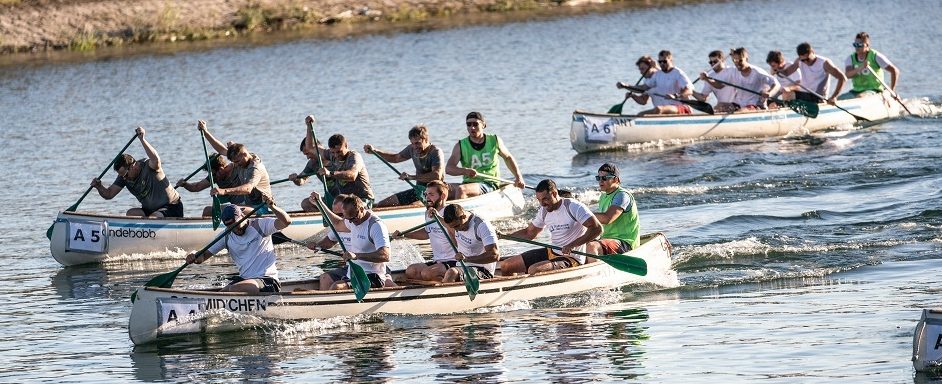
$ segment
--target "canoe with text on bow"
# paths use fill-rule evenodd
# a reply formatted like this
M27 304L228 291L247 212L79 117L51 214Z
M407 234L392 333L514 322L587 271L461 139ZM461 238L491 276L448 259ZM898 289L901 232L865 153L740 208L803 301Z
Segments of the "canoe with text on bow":
M816 132L847 125L869 126L900 117L903 108L887 92L866 97L840 101L836 103L846 111L829 104L819 104L819 112L816 118L807 117L788 108L710 115L703 114L681 115L648 115L642 116L584 112L578 110L573 113L570 134L571 148L580 153L622 149L651 143L656 144L674 141L680 142L711 139L772 137ZM858 122L854 115L866 119Z
M59 212L50 241L50 249L53 257L64 266L103 262L115 256L181 250L189 252L199 249L211 241L224 227L213 230L211 217L166 218L160 219L76 212ZM521 190L512 186L506 186L493 192L471 198L453 201L489 220L513 216L522 212L525 204ZM424 223L425 208L417 206L378 208L373 210L385 223L390 233L396 230L403 230ZM323 230L324 226L319 213L291 212L292 224L280 232L293 239L306 239Z
M676 272L672 270L671 245L662 233L643 236L641 246L623 255L644 259L647 265L647 272L642 276L617 270L605 262L597 261L576 267L531 275L520 275L481 280L479 290L474 300L470 300L463 282L419 284L400 282L400 286L371 289L360 303L356 301L352 290L322 291L314 290L319 285L317 280L282 282L282 292L254 294L220 292L218 288L199 290L147 287L138 288L129 321L129 335L134 344L148 343L163 337L185 334L219 332L241 329L274 320L304 320L375 314L427 315L456 313L518 301L560 296L596 289L611 289L630 284L642 283L675 286L677 282ZM396 274L393 279L402 279L401 274Z

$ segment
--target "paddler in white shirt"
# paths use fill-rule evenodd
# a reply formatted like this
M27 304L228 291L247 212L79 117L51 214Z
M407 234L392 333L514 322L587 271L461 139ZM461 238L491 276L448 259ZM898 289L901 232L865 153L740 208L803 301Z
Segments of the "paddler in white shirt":
M432 222L423 228L403 235L398 230L393 233L393 238L404 237L417 240L429 240L433 255L432 261L412 264L406 268L405 273L407 279L434 281L441 281L448 269L456 266L455 253L447 237L453 236L453 233L444 233L437 223ZM432 219L431 214L436 211L438 216L442 216L449 189L447 184L438 180L428 182L425 194L429 207L425 217L427 221Z
M687 99L693 95L692 83L682 70L673 66L672 53L666 49L659 52L657 63L660 67L660 71L654 72L652 76L645 78L644 83L636 87L623 83L618 83L616 87L632 90L639 90L645 93L636 97L632 95L633 99L640 104L646 104L649 98L654 106L652 109L640 112L639 115L660 114L692 114L691 107L676 100L677 99ZM669 96L667 98L655 95Z
M475 273L480 280L493 278L500 255L497 243L498 238L494 227L487 221L472 213L465 211L460 205L450 204L444 208L443 221L444 225L455 231L455 236L458 252L455 257L456 260L463 260L471 273ZM454 266L445 273L442 282L448 282L463 281L464 275L462 267Z
M321 290L335 290L351 288L349 282L349 273L346 261L350 260L363 268L367 274L372 288L381 288L387 286L395 286L387 270L386 265L390 258L388 231L382 220L367 209L364 203L358 196L350 195L344 197L342 201L343 211L343 218L331 212L324 212L324 219L330 219L338 232L349 231L351 241L343 243L348 251L343 253L344 266L326 272L319 277ZM316 192L311 192L311 199L321 200L320 195ZM314 250L319 250L318 244L310 243L308 247ZM328 241L327 244L333 245L335 241Z
M586 256L570 254L572 250L585 251L585 244L598 237L602 232L602 226L599 221L586 205L574 199L560 197L554 180L545 179L536 186L536 198L541 206L527 228L516 231L510 235L533 240L544 228L549 230L552 244L562 248L559 252L546 248L540 248L527 251L520 255L513 256L501 262L501 272L505 277L517 273L535 273L577 266L586 263Z

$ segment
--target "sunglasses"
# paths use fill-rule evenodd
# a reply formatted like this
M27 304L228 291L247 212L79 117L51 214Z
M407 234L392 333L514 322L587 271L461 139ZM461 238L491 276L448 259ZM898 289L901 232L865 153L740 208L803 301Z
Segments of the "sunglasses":
M480 123L478 122L467 122L466 125L468 127L476 127L480 125Z
M851 45L856 48L861 48L865 46L865 43L861 43L855 42Z
M660 64L666 64L667 62L667 60L658 60L656 61Z
M601 176L603 175L599 175L595 176L596 181L608 180L612 180L617 176L611 175L607 175Z
M709 60L708 63L712 66L717 64L718 62L719 64L719 60Z

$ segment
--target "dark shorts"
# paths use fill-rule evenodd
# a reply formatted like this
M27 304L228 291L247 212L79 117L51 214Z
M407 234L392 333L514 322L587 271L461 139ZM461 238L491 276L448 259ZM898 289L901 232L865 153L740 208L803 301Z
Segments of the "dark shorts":
M444 261L429 261L424 264L428 267L434 266L436 264L443 264L447 271L447 269L455 267L457 265L457 261L453 260L448 260Z
M173 203L157 209L152 211L142 208L147 216L149 216L156 212L161 212L164 217L184 217L184 208L181 199L177 203Z
M481 194L486 194L497 190L498 188L497 184L489 182L477 182L480 186Z
M620 254L631 250L631 246L626 242L622 240L618 239L601 239L596 241L601 245L602 250L602 254Z
M240 276L236 276L229 279L231 280L230 285L243 281L248 280L254 280L258 283L262 285L260 292L268 292L275 293L280 292L281 288L280 283L276 278L266 276L257 278L249 279L244 278Z
M528 271L533 264L544 261L551 260L553 264L553 269L562 269L581 265L575 258L553 254L548 248L539 248L526 251L521 254L525 267Z
M488 270L482 267L476 266L468 266L469 273L475 273L479 280L483 280L490 279L494 277ZM456 281L464 281L464 274L461 270Z
M398 201L399 205L408 205L420 201L419 196L420 195L418 191L410 188L410 189L399 192L395 194ZM421 186L418 186L420 190L424 191L425 187Z
M324 273L328 275L336 282L347 282L351 281L347 277L347 272L348 266L344 264L344 266L336 268L331 270ZM384 278L381 278L378 274L374 273L367 273L367 276L370 282L370 288L380 288L384 287Z
M795 91L795 99L798 100L813 102L817 104L823 103L825 101L814 94L807 92Z

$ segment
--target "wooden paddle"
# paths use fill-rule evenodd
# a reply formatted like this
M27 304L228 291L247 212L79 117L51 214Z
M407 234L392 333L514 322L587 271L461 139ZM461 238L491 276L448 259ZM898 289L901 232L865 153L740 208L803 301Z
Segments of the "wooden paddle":
M425 196L423 195L424 189L420 192L420 187L415 183L408 179L401 179L409 184L412 188L414 193L418 199L424 203L426 202ZM373 149L372 154L374 155L386 165L398 176L399 176L403 173L398 170L384 158Z
M515 183L509 180L496 177L484 174L479 173L475 176L493 180L505 184L509 184L513 185ZM572 198L573 194L570 190L558 189L559 195L563 197L567 197ZM531 186L525 185L524 187L527 189L536 190L536 188Z
M362 267L351 260L347 260L350 277L350 282L354 292L357 301L361 302L369 290L370 286L370 282L366 273ZM334 226L328 212L320 201L320 199L314 199L315 202L322 215L322 219L329 227L334 234L343 252L348 252L342 239L338 232Z
M644 259L637 257L623 254L595 255L573 250L572 253L598 259L608 264L612 267L621 271L638 275L644 277L647 273L647 264ZM504 239L541 246L552 249L561 250L562 247L504 234L498 234L499 237Z
M801 88L806 92L811 94L817 97L822 100L827 100L825 97L809 89L799 82L796 82L789 78L784 76L781 72L777 73L777 77L786 80L792 84L797 85ZM863 121L870 122L871 120L854 114L838 105L836 103L832 105L845 112L855 118L859 122Z
M319 142L316 138L314 127L315 120L312 114L306 120L307 126L312 136L313 142L311 143L315 148L316 152L317 162L319 169L324 168L322 163L321 154L319 148L317 144ZM334 198L329 191L327 186L326 177L320 174L318 177L322 183L324 191L324 200L328 205L332 205Z
M885 90L889 91L891 95L910 115L914 115L908 108L897 93L889 87L887 85L884 81L880 76L876 76L876 72L870 65L869 61L866 61L869 70L883 87Z
M138 136L136 130L134 135L103 170L97 179L101 179L114 164L117 160L122 155ZM79 205L94 187L89 186L79 199L72 205L64 210L64 212L73 212L77 209ZM46 235L47 239L50 239L53 231L55 222L46 230Z
M212 221L214 230L218 229L220 223L221 205L218 196L212 196ZM210 183L210 188L214 188L216 186L211 169L209 157L206 145L205 134L204 130L200 128L200 133L202 142L208 175Z
M193 263L187 262L173 271L156 276L144 284L145 287L150 287L171 288L174 281L178 274L186 267ZM198 256L207 251L213 245L224 238L243 222L255 215L261 208L265 207L265 204L261 204L252 208L252 211L225 229L221 234L216 237L208 244L198 251L193 254ZM132 304L136 299L136 290L131 297Z
M697 100L692 100L676 98L677 97L668 96L656 93L649 93L649 94L667 99L672 100L688 105L692 108L711 115L715 114L713 107L709 103ZM633 87L627 87L627 89L633 92L642 93L646 91Z
M466 290L471 301L474 300L479 290L480 282L477 273L472 273L463 260L457 260L462 269ZM438 217L438 215L433 213L433 219L442 231L455 253L459 253L455 242Z
M767 99L788 107L797 113L812 118L816 118L819 112L819 106L815 103L802 100L783 100L771 97ZM720 80L710 77L706 77L709 79L717 82L721 84L761 96L763 95L759 92Z

